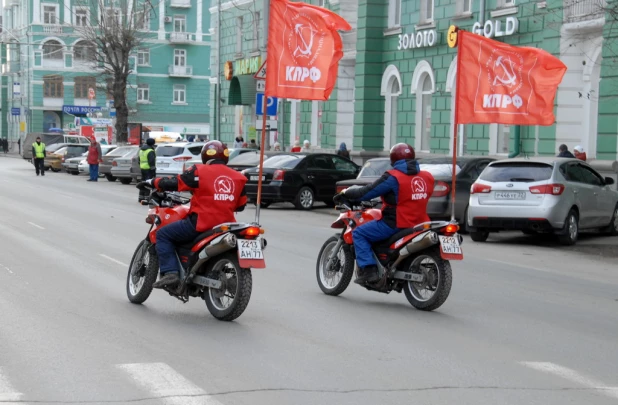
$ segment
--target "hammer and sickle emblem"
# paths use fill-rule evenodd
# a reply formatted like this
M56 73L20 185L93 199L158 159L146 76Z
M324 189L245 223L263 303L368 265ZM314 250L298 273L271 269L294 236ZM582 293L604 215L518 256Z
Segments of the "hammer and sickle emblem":
M499 56L494 64L494 72L497 74L494 78L493 85L499 84L510 87L516 84L517 80L513 63L510 58L501 56ZM498 75L496 71L499 67L502 71L502 75Z

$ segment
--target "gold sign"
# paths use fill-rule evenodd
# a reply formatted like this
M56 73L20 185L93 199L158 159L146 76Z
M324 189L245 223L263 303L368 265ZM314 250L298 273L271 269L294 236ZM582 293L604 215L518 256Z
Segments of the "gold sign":
M233 76L233 65L231 61L227 61L224 65L224 76L226 80L231 80Z
M244 75L253 74L257 72L261 66L261 58L260 56L254 57L246 59L239 60L235 62L234 71L236 75Z
M458 39L458 35L457 33L459 29L456 25L451 25L448 30L447 33L447 43L450 48L455 48L457 45Z

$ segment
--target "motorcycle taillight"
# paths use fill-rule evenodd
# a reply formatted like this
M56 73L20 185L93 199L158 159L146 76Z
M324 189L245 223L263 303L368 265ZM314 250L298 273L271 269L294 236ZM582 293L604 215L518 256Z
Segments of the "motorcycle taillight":
M145 220L145 222L152 225L153 223L154 225L154 219L152 215L148 215Z

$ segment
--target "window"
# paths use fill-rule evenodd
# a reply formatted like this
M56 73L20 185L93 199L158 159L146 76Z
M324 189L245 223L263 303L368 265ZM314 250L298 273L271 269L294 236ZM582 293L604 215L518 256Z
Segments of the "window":
M242 53L242 41L243 17L237 17L236 22L236 53L238 54Z
M511 7L515 6L515 0L498 0L497 4L498 8L502 8Z
M471 13L471 0L457 0L456 5L456 11L457 15L470 15Z
M253 25L253 50L257 51L258 49L259 51L259 34L260 12L254 12L253 14L254 18Z
M182 15L175 15L174 18L174 32L186 32L186 16Z
M321 7L324 7L325 5L325 0L317 0L317 5Z
M421 0L421 23L428 23L433 22L434 16L434 0Z
M309 161L308 166L307 168L311 170L332 170L334 169L334 165L332 160L328 157L324 156L318 156Z
M84 99L88 98L90 88L96 89L96 78L88 76L83 76L79 77L75 77L74 92L74 97Z
M184 85L174 85L173 88L173 102L176 103L180 103L182 104L186 103L186 86Z
M553 172L553 168L550 164L531 162L499 162L488 166L481 174L480 179L489 182L536 182L550 179Z
M355 173L357 170L356 166L351 162L339 157L331 157L332 161L335 167L335 170L347 172Z
M379 177L385 172L392 169L389 159L381 159L372 159L366 162L362 168L359 174L358 178L367 177Z
M110 7L105 9L105 13L104 24L109 27L115 25L119 25L121 21L121 18L120 9Z
M149 66L150 64L150 53L149 49L139 49L138 52L138 65L141 66Z
M174 66L182 67L186 66L186 50L180 49L175 49L174 52Z
M59 75L47 75L43 76L44 86L44 97L59 98L64 98L63 87L63 77Z
M43 46L43 59L50 59L59 60L63 59L63 45L59 42L55 40L48 40Z
M77 61L95 61L95 48L93 44L85 41L81 41L74 46L74 56Z
M431 127L432 115L432 79L427 73L422 82L421 107L421 150L426 151L430 150Z
M86 26L88 25L89 15L89 10L86 8L76 8L74 11L74 25L79 26Z
M582 172L585 183L596 186L602 187L604 184L604 179L602 178L595 172L591 169L586 166L580 164L580 169Z
M140 12L135 13L135 25L136 29L145 31L149 31L150 29L150 12L149 10L145 10Z
M57 8L58 6L54 4L43 4L43 23L46 24L58 24L58 15Z
M137 101L140 102L149 102L149 84L138 84L137 93Z
M496 154L509 154L510 132L510 126L505 124L498 124L497 141L497 145Z
M389 0L388 19L388 28L399 27L401 24L401 0Z

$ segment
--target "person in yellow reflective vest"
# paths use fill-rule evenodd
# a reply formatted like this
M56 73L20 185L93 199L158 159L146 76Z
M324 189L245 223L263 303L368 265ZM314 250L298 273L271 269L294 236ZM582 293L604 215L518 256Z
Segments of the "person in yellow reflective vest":
M43 176L45 175L44 164L44 160L46 153L45 149L46 145L42 142L40 137L37 137L35 143L32 144L32 152L33 160L37 176L41 175Z
M152 138L146 140L146 144L141 147L138 155L141 172L142 181L144 181L155 178L156 174L156 155L154 146L156 141ZM147 201L149 196L149 191L145 189L144 190L140 189L138 200L138 202Z

